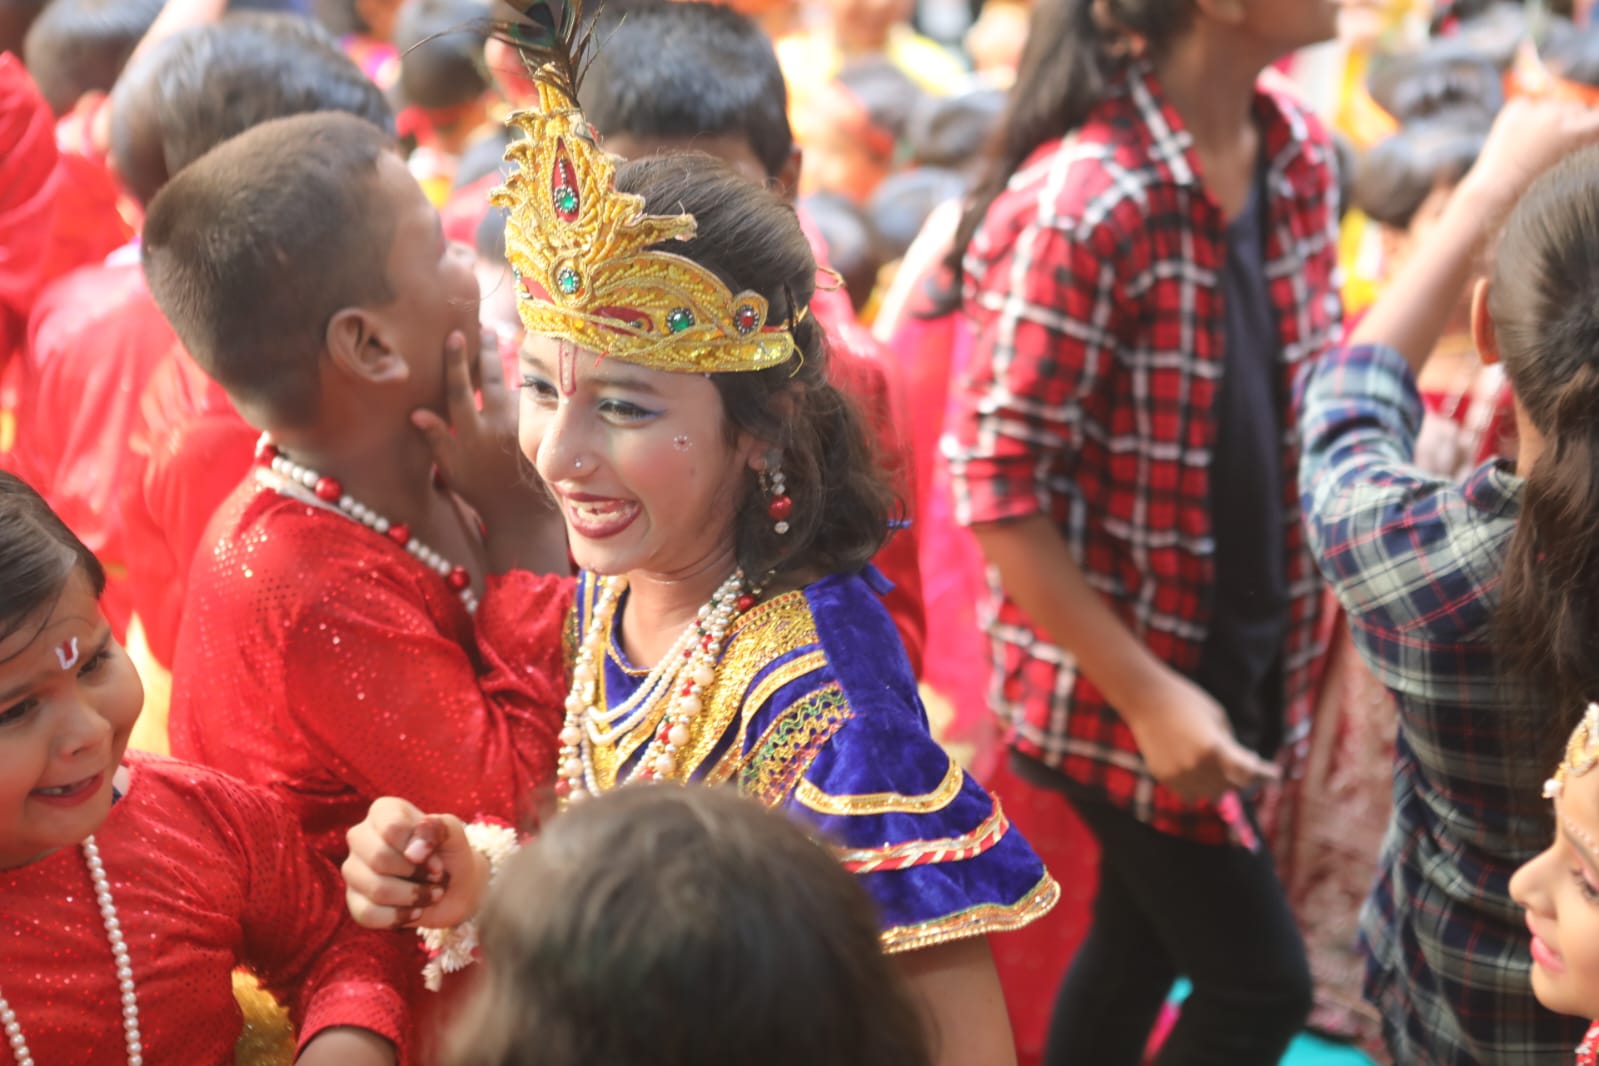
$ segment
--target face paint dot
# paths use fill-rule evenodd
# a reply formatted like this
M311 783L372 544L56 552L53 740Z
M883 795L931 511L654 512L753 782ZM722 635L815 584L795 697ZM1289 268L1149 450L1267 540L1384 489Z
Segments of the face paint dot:
M674 447L680 451L685 451L692 447L692 441L687 435L679 435L674 438L673 443Z

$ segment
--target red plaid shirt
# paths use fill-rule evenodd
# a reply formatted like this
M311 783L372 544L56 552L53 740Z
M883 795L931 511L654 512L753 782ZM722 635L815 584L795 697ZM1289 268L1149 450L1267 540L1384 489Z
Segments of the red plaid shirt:
M978 337L946 441L960 520L971 525L1046 513L1058 523L1087 579L1157 657L1188 675L1197 669L1213 608L1214 574L1209 474L1217 428L1212 413L1223 367L1224 326L1220 279L1226 252L1224 216L1202 186L1189 136L1146 65L1134 64L1120 77L1074 136L1040 147L994 203L968 253L966 305ZM1163 831L1210 844L1230 839L1213 805L1185 803L1152 779L1124 722L1066 652L1050 643L993 581L983 615L996 659L991 701L1008 723L1017 749L1061 771ZM1341 312L1336 283L1336 183L1328 137L1295 101L1262 87L1256 97L1269 201L1265 271L1278 321L1283 396L1289 397L1298 366L1336 341ZM1295 485L1299 451L1293 415L1283 413L1283 507L1291 599L1286 647L1285 758L1304 749L1320 585L1305 546Z

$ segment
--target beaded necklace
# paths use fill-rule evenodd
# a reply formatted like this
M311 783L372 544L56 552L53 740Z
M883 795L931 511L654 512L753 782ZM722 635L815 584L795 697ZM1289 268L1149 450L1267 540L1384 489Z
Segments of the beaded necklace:
M625 576L604 579L589 625L577 652L571 691L566 701L556 792L564 806L602 791L594 771L592 753L594 747L610 747L648 720L663 700L668 700L664 720L627 780L674 780L678 771L677 753L691 741L694 727L702 711L704 694L715 680L715 669L734 618L754 607L757 597L746 589L746 579L741 569L725 580L670 649L629 698L613 709L599 707L599 680L620 598L627 585Z
M118 980L128 1066L143 1066L142 1045L137 998L131 963L106 874L97 844L92 835L82 841L81 847L111 950ZM0 1020L17 1066L35 1066L21 1026L8 1002L0 991Z
M307 503L338 512L388 538L443 578L450 589L458 595L469 613L476 613L478 598L472 587L470 574L464 567L454 564L440 553L413 537L405 524L392 522L343 491L341 483L293 461L282 454L267 436L263 436L257 446L257 459L264 465L257 470L257 481L264 486ZM262 477L268 471L277 477Z

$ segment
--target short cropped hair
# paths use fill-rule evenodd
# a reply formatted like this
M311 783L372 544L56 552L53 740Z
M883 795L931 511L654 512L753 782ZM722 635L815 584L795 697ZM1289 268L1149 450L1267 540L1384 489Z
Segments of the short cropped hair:
M171 176L225 140L271 119L319 111L343 111L392 133L394 125L393 111L382 93L340 49L333 37L309 18L283 14L250 13L230 16L221 22L189 28L159 43L130 67L112 94L110 155L126 188L140 203L147 203Z
M598 46L580 93L584 114L603 137L627 135L643 138L742 137L771 178L778 177L792 154L794 139L787 113L787 89L774 48L759 26L747 17L721 4L691 1L635 8L617 23L603 26L595 33Z
M34 21L24 40L23 61L52 110L60 117L70 111L84 94L94 91L109 92L141 38L146 34L163 5L163 0L52 0Z
M384 305L394 298L385 273L394 225L371 201L380 159L394 148L393 137L369 122L344 113L317 113L269 121L223 143L176 175L151 202L143 233L143 264L152 294L189 352L241 407L249 407L278 424L303 425L315 419L320 365L330 318L343 307Z

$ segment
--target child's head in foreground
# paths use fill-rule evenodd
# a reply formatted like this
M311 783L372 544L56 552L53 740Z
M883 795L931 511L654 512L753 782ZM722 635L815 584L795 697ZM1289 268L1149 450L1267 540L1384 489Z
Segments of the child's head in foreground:
M727 789L638 786L599 797L551 821L505 870L480 922L486 966L483 985L456 1027L451 1066L925 1066L930 1060L920 1017L897 970L881 952L875 911L866 893L830 854L785 817Z
M445 240L438 215L395 152L391 135L350 114L318 113L269 121L225 142L176 175L152 201L143 231L143 261L151 292L189 352L253 425L278 435L291 432L323 435L397 431L418 406L443 412L443 353L451 332L463 332L474 366L480 334L476 324L478 293L471 248Z
M0 869L13 868L80 843L98 829L111 808L113 779L142 706L143 692L137 673L114 637L97 604L106 577L98 561L32 488L13 475L0 470Z

